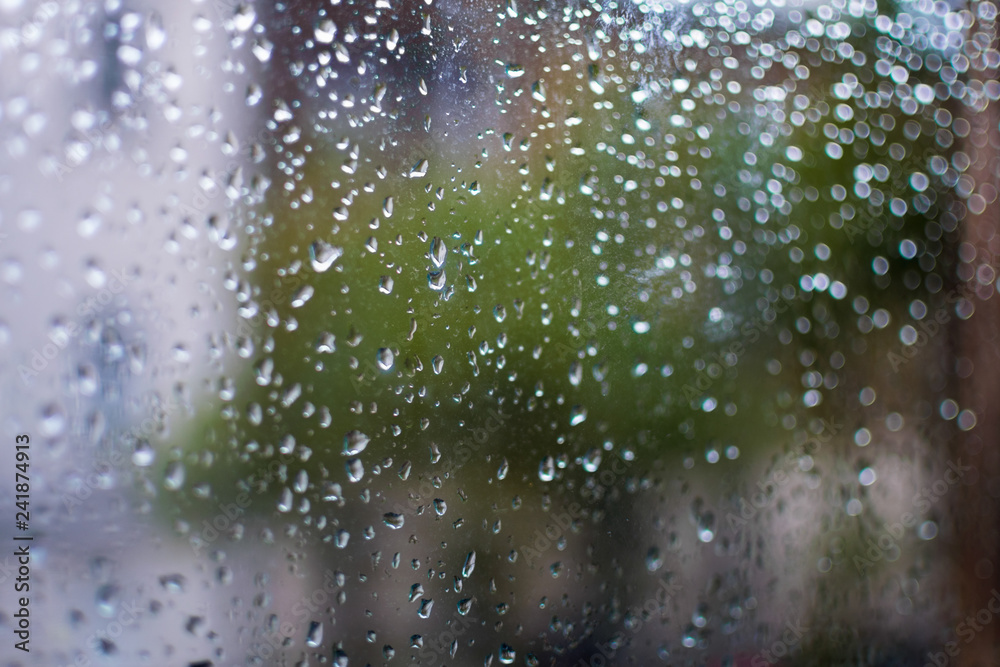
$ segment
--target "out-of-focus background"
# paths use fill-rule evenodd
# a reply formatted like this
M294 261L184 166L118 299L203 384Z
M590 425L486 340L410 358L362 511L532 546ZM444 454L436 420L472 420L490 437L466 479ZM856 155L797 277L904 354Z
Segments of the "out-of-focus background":
M3 665L1000 665L1000 602L999 313L1000 125L995 2L462 2L451 0L334 2L0 2L0 502L0 654ZM15 539L30 534L30 653L18 650ZM30 436L30 526L17 529L16 440Z

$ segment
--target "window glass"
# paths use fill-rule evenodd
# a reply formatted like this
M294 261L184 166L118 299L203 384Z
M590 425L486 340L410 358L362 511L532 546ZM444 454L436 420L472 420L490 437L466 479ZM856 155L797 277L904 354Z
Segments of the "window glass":
M1000 132L996 3L989 1L548 1L374 0L276 3L0 0L0 328L6 557L0 575L5 660L13 665L829 665L992 664L999 629L997 406Z

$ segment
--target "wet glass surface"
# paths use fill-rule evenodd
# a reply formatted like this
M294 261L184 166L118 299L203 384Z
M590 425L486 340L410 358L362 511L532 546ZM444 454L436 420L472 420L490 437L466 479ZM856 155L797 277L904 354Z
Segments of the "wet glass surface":
M998 460L1000 205L1000 124L995 2L461 2L454 0L259 3L0 2L0 355L5 561L0 559L0 655L5 665L998 665ZM18 551L30 538L30 591L17 589Z

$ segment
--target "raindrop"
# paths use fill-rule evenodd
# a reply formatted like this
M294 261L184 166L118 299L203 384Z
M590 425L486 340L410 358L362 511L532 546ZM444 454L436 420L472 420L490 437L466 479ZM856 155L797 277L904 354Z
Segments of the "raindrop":
M442 239L438 237L434 237L430 246L430 255L434 268L441 268L444 264L447 252L447 247Z
M145 440L141 440L136 443L132 458L134 465L141 467L148 467L155 461L155 451L151 446L149 442Z
M502 643L499 652L499 660L501 664L508 665L512 664L516 658L516 653L515 649L506 643Z
M476 563L476 553L474 549L467 555L461 571L462 578L468 578L474 571Z
M323 639L323 625L321 622L311 621L307 632L306 641L306 645L313 648L321 646Z
M429 165L428 160L424 159L421 159L412 166L408 174L408 178L418 178L426 176Z
M446 513L447 509L447 503L442 499L436 498L433 502L435 512L437 516L442 516Z
M362 480L364 476L364 468L360 458L351 458L345 463L349 481L356 483Z
M117 585L108 583L101 586L96 590L95 602L98 615L104 618L114 618L117 609L119 600L119 589Z
M166 466L165 473L165 486L168 490L177 491L183 486L185 478L185 469L182 463L177 461L172 461Z
M386 371L392 368L394 361L394 353L388 348L383 347L378 350L376 356L376 362L380 370Z
M291 491L288 487L284 487L279 498L277 505L278 512L287 513L291 511L293 503L293 496Z
M343 448L343 455L355 456L363 452L368 445L370 440L368 436L362 432L357 430L353 430L346 433L344 437Z
M333 21L329 19L324 19L317 24L314 31L314 36L317 42L323 44L331 44L336 36L337 29Z
M655 547L651 547L648 551L646 556L645 563L646 567L649 572L656 572L663 566L663 560L659 548Z
M552 456L545 456L539 464L538 475L541 481L548 482L552 481L555 476L555 462Z
M446 275L444 271L428 272L428 286L435 291L442 291L446 284Z
M328 244L321 240L316 240L310 246L310 258L313 269L318 273L323 273L327 271L338 258L342 256L343 252L341 248Z
M584 469L589 473L594 473L598 470L601 463L602 457L601 449L595 447L590 449L583 458L582 463Z

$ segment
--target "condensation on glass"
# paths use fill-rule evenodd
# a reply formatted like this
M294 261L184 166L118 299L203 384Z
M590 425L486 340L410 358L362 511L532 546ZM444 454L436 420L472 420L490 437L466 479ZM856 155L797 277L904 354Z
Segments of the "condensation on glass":
M262 3L0 0L0 333L4 470L18 432L32 435L32 653L0 646L5 665L787 665L992 664L998 628L990 602L999 585L997 412L1000 129L996 3L991 1L649 2L397 0ZM0 570L0 619L12 627L14 559ZM4 473L0 496L13 509L16 480Z

